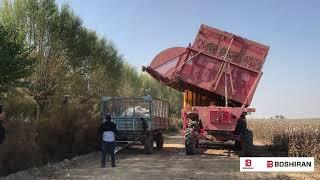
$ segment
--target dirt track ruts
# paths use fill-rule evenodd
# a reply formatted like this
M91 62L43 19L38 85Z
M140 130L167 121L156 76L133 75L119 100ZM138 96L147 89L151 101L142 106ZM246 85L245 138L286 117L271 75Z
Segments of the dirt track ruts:
M309 174L267 173L243 173L239 172L239 159L238 152L232 150L232 144L212 144L208 148L199 148L198 155L186 156L184 150L183 140L181 136L177 135L173 136L166 136L165 139L164 149L160 151L156 150L154 154L150 155L143 154L143 145L135 145L123 150L117 154L116 168L111 168L109 161L106 168L100 168L100 153L97 152L67 160L54 164L50 164L39 168L35 168L13 174L3 179L90 179L131 180L140 179L152 180L163 179L167 180L198 179L274 179L298 179L303 178L312 179L316 179L316 173ZM256 143L255 148L256 156L273 156L262 144Z

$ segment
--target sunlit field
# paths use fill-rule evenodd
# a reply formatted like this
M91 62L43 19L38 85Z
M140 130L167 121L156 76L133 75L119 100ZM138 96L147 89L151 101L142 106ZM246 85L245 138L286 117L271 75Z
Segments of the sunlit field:
M276 154L282 155L302 157L314 157L318 162L320 159L320 119L253 119L249 119L248 122L248 127L253 130L254 139L263 143L269 144Z

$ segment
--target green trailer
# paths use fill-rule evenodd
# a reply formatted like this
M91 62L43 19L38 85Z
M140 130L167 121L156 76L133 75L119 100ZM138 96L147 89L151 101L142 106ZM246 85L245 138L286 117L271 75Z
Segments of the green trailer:
M116 137L117 146L116 151L117 152L124 147L134 143L140 142L144 145L144 149L146 154L151 154L153 150L154 143L155 141L157 149L162 149L163 145L163 133L169 126L169 110L170 106L168 102L149 96L143 96L139 97L102 97L102 103L101 105L102 109L101 113L102 121L105 121L105 117L106 113L110 113L112 118L110 119L117 125L118 133Z

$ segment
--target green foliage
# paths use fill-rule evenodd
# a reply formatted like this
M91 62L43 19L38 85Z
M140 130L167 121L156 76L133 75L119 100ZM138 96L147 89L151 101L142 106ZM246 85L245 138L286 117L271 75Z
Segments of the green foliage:
M33 68L34 63L33 59L29 57L29 52L24 42L23 36L16 30L12 28L3 25L0 20L0 70L1 68L0 75L0 93L4 93L9 91L11 89L17 87L24 87L28 85L28 83L25 78L30 75L31 75Z
M167 133L176 133L180 131L183 127L182 121L181 118L177 118L173 117L172 119L171 117L171 120L169 124L169 128L167 129Z
M77 98L81 98L85 101L89 101L93 98L98 98L103 94L112 95L116 95L118 86L116 82L121 78L121 72L123 61L116 49L111 42L97 36L95 32L90 31L83 26L80 18L74 14L67 5L63 5L60 10L54 0L35 0L23 1L17 0L15 1L4 1L2 9L0 10L1 18L6 24L20 29L25 35L25 39L32 48L32 56L37 60L37 65L31 79L32 83L30 90L30 94L34 99L42 112L54 101L57 96L63 96L67 94Z
M93 31L91 31L84 27L80 18L74 14L68 5L64 5L59 9L54 0L30 0L26 1L20 0L11 1L5 0L0 10L1 20L5 25L19 29L21 33L18 40L22 41L26 41L28 46L33 48L29 55L38 62L31 76L28 80L32 82L27 94L35 100L40 112L45 112L46 107L51 107L60 101L66 95L70 96L74 99L79 99L84 103L91 103L92 107L97 106L98 100L102 95L111 96L139 96L148 94L169 101L172 105L172 113L179 114L181 107L175 104L181 104L181 93L162 85L147 75L140 73L129 64L124 63L123 59L111 41L100 37Z
M179 117L182 103L182 93L163 85L144 73L140 73L136 68L126 63L111 40L99 37L96 32L86 29L81 20L66 4L59 8L54 0L3 0L0 7L0 63L1 67L0 74L0 93L5 92L5 109L8 119L5 123L8 133L8 137L5 143L0 149L0 175L7 174L30 166L71 157L96 150L98 145L97 134L97 128L99 124L100 114L99 104L101 96L141 96L149 94L170 103L170 111L175 117ZM171 126L177 131L180 126L177 122Z

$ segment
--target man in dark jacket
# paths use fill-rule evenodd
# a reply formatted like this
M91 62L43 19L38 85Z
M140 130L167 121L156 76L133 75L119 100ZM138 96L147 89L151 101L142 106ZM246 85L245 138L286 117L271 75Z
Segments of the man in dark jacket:
M5 114L3 111L0 115L0 144L2 144L5 138L5 129L2 124L2 123L5 118Z
M100 134L102 138L102 156L101 167L105 167L106 155L106 154L110 154L111 158L111 163L112 167L115 167L115 156L114 152L115 148L115 136L117 132L116 124L111 121L111 114L108 113L106 116L106 121L100 126L99 131Z

